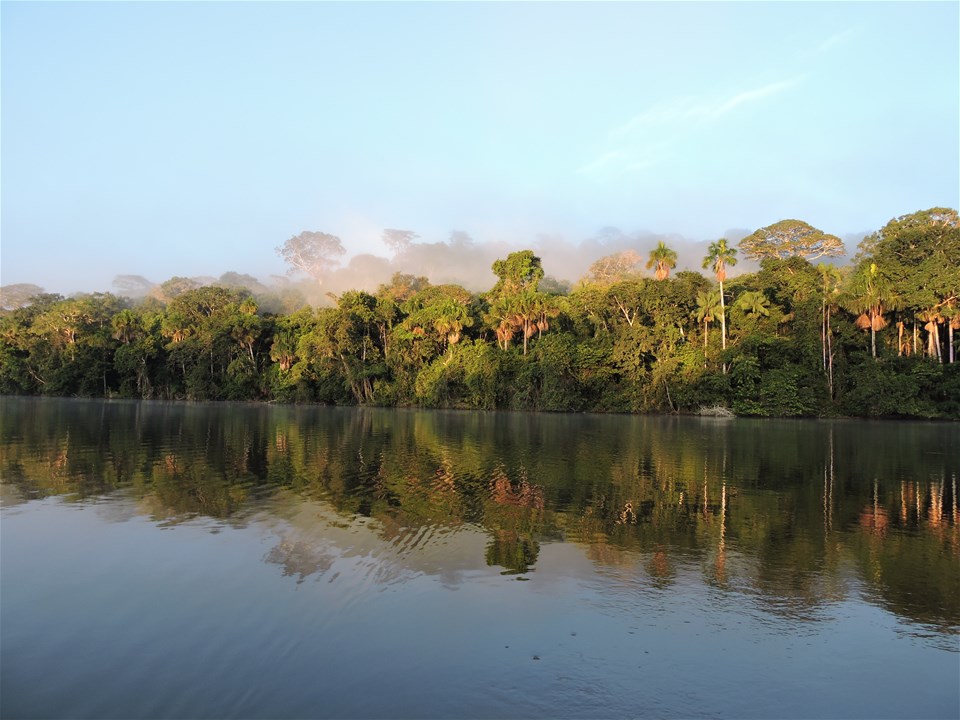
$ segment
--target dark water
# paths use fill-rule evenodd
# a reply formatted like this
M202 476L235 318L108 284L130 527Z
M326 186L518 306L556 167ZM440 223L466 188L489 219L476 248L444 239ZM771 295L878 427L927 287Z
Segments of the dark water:
M955 424L764 421L134 403L3 398L0 408L0 713L4 717L160 718L460 717L957 717L960 712L960 428Z

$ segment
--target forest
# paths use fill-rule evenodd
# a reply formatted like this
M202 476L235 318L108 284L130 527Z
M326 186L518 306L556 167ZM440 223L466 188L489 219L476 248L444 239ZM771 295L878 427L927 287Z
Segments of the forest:
M955 333L960 327L960 223L956 209L934 208L895 218L863 239L850 262L836 264L846 251L840 239L796 219L760 228L737 243L724 238L711 243L700 264L704 272L677 269L677 252L662 240L654 248L623 249L594 261L574 286L545 276L541 260L531 249L514 252L493 262L494 286L479 293L457 284L434 284L425 276L398 272L375 290L344 290L310 306L292 294L268 294L230 273L209 284L175 276L139 298L102 292L66 298L29 285L0 287L0 394L184 400L216 400L571 412L696 413L783 417L906 417L960 420L960 368L956 362ZM344 251L338 237L305 231L276 250L291 267L318 290ZM387 230L384 237L397 256L416 252L413 232ZM744 258L760 269L735 275L729 271Z

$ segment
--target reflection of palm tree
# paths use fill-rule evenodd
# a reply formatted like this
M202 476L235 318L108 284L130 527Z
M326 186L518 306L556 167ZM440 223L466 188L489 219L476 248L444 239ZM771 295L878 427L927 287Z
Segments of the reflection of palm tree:
M825 534L832 530L832 512L833 506L834 476L834 429L831 425L829 436L828 464L824 469L824 485L823 500L824 528Z
M658 547L653 553L648 564L648 572L661 584L665 581L669 580L673 573L669 557L666 551L662 547Z
M527 572L536 564L539 553L539 543L509 530L501 530L497 529L486 548L486 561L489 566L499 566L505 569L502 574L507 575L522 574Z
M725 548L725 534L727 499L726 483L723 479L721 490L720 525L717 556L715 567L717 581L722 583L726 580L725 565L726 561Z
M878 482L875 477L873 485L873 503L860 512L860 524L864 528L871 534L883 538L886 534L889 521L887 510L880 505L879 498Z

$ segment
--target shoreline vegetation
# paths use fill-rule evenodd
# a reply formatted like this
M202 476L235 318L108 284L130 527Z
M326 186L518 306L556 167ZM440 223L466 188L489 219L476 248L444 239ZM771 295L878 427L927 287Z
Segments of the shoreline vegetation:
M374 291L346 290L313 307L293 283L281 292L269 291L251 277L229 273L206 284L178 276L158 285L126 281L127 294L95 293L64 298L28 284L0 287L0 394L184 400L237 400L345 405L574 412L677 413L719 417L882 417L960 419L960 366L956 362L956 332L960 327L960 223L955 209L935 208L896 218L863 240L851 262L840 267L825 261L844 256L843 242L799 220L786 220L760 229L736 243L724 238L711 243L701 263L705 272L675 271L678 254L662 240L655 248L620 249L594 262L575 285L545 276L540 258L528 249L494 261L495 286L479 294L456 284L432 284L428 277L398 272ZM308 277L300 287L321 292L344 252L339 237L305 231L276 249L294 272ZM397 259L414 257L418 247L414 232L387 229L383 237ZM728 270L743 258L759 262L759 270L728 277Z

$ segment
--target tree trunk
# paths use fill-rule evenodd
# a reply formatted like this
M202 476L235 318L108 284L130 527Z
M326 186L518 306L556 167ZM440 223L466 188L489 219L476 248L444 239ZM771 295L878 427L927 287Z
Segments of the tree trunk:
M948 326L948 332L949 352L948 357L951 364L955 362L954 332L953 323L949 321Z
M872 318L871 314L871 352L874 359L876 358L876 332L873 325Z
M675 409L673 405L668 386L666 380L664 380L664 385L669 406L672 412L675 412Z
M938 348L936 347L935 334L936 324L932 321L930 321L924 326L928 333L926 354L931 358L938 355Z
M828 385L831 399L834 399L833 373L832 369L833 365L832 341L831 332L831 317L829 308L828 307L826 320L827 326L827 331L826 335L827 343L828 373Z
M719 283L720 287L721 315L722 344L722 349L726 349L726 335L725 312L725 305L723 287L722 281Z
M824 295L821 311L821 334L822 356L822 368L825 372L827 368L826 328L827 326L827 312L826 299Z

